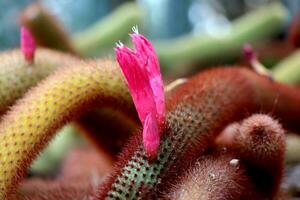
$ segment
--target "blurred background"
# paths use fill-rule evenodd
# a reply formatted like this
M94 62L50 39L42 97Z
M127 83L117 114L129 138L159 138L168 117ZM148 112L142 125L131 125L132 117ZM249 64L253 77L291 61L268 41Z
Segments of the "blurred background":
M208 1L204 0L136 0L140 7L144 12L142 16L147 35L153 39L162 39L175 38L191 32L194 34L208 33L214 35L218 35L220 30L225 31L230 31L231 21L249 11L278 0L212 0ZM129 1L121 0L62 0L58 1L46 0L41 0L40 3L54 15L64 26L68 33L72 35L82 31L110 13L121 4ZM17 47L19 39L18 32L20 11L35 1L31 0L0 0L0 49L3 50L8 48ZM297 0L283 0L282 3L286 6L289 11L289 18L286 22L286 26L290 23L291 17L295 15L300 7L300 2Z
M118 40L131 46L128 35L134 25L138 25L140 33L144 34L153 42L159 57L166 84L180 77L185 77L208 67L232 64L241 64L250 67L251 63L243 56L242 47L246 44L251 44L260 61L265 67L270 69L275 79L286 83L300 85L300 52L298 48L300 44L300 0L164 0L139 0L135 1L123 0L43 0L39 1L27 0L0 0L0 51L19 47L19 29L20 25L26 26L33 34L39 45L73 54L82 57L114 57L113 48ZM30 171L31 175L37 175L47 176L55 174L66 152L76 145L85 143L83 139L76 134L79 131L68 125L62 132L51 144L34 164ZM300 196L300 168L298 164L300 160L300 140L298 136L294 135L288 138L287 160L288 164L286 180L283 186L294 196ZM103 167L102 171L108 170L120 148L119 148L105 158L109 165ZM77 161L74 155L83 155L81 151L75 151L67 162L71 165ZM125 141L120 141L120 147Z
M164 74L169 77L175 78L183 75L187 75L207 66L236 63L241 60L241 46L246 43L251 43L262 58L262 62L268 67L272 66L287 55L292 52L296 45L299 29L295 28L291 31L292 21L296 21L298 11L300 7L300 0L211 0L139 0L135 1L121 0L62 0L58 1L44 0L39 1L25 0L0 0L0 50L19 47L19 27L21 23L31 30L38 41L39 45L70 52L87 57L95 57L111 55L116 41L128 42L128 33L133 25L138 25L140 32L146 35L154 43L159 55Z

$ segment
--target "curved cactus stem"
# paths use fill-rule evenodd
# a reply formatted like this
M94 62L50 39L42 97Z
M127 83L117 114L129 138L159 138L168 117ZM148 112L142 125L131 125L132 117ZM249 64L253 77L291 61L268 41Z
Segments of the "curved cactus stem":
M2 53L0 53L0 114L4 113L17 99L24 95L27 90L31 87L36 85L39 81L43 79L52 73L57 69L63 66L69 65L73 65L80 60L70 55L61 53L54 51L41 48L38 48L35 53L35 59L34 63L28 63L20 50L14 50Z
M32 87L36 85L42 80L60 68L74 65L75 67L81 62L79 58L68 54L42 48L38 48L36 51L35 60L33 63L28 63L20 50L13 50L1 53L0 54L0 116L4 114L8 109ZM133 128L137 125L138 119L134 116L130 119L124 116L121 116L119 112L114 112L110 109L104 111L96 108L94 110L86 114L75 123L77 125L84 128L83 132L87 135L98 148L102 148L110 154L115 155L120 151L120 145L124 145L126 140L132 133ZM54 169L56 165L50 165L41 160L46 157L42 155L38 161L39 165L35 165L33 171L40 173L41 169L45 169L43 166L47 165L47 170L50 171ZM62 151L60 155L50 153L55 159L55 163L59 163L64 154ZM119 127L108 121L116 117L119 121ZM111 131L119 132L115 135L114 139L108 136ZM52 147L51 143L49 149L56 149L54 152L57 152L57 147ZM102 145L107 142L111 145ZM120 133L119 130L123 130Z
M284 157L286 142L285 133L278 121L265 114L254 114L239 123L234 123L230 125L221 133L221 137L219 137L219 144L229 150L235 153L236 155L246 167L248 172L251 176L251 178L255 185L257 191L261 194L263 199L274 199L279 194L280 186L284 172Z
M91 197L95 189L93 184L89 183L82 182L74 183L66 183L59 181L47 181L40 179L30 179L23 182L20 186L20 188L17 193L14 197L14 200L46 200L44 199L51 200L72 200L87 199Z
M198 62L198 66L205 66L215 64L219 64L221 61L226 62L231 61L239 56L241 46L245 43L250 43L262 40L280 32L285 22L288 17L288 13L284 5L275 2L248 13L234 21L228 33L223 33L221 30L219 36L203 35L197 36L190 34L169 41L158 43L155 46L160 59L162 69L165 73L170 72L174 74L174 71L182 76L182 69L180 66L187 64Z
M54 74L50 76L36 87L26 94L24 98L11 108L10 112L4 116L0 128L0 161L1 165L0 172L0 198L10 197L19 182L24 176L28 167L32 161L45 146L53 136L56 130L64 125L68 122L77 118L83 113L96 105L103 106L112 106L120 109L128 113L134 112L131 98L121 72L116 64L108 60L104 61L98 61L82 62L75 67L69 67L59 70Z
M237 160L234 154L227 152L219 152L203 156L199 158L192 168L185 172L178 180L174 180L175 182L168 193L162 197L163 200L180 200L184 199L195 200L206 200L237 199L250 200L255 199L260 196L255 189L252 181L247 172L245 165Z
M273 71L273 75L275 79L276 80L287 83L291 84L300 82L300 50L297 50L289 56L281 61L276 65L274 67L272 71Z
M132 139L116 167L116 171L112 175L99 189L98 199L114 199L118 198L122 199L137 199L146 197L151 199L155 199L161 195L159 191L165 191L178 175L187 170L195 160L195 156L206 150L214 141L218 133L227 125L232 122L242 119L247 115L257 112L272 112L273 115L278 116L285 127L296 130L300 130L300 125L298 122L300 115L300 108L298 105L300 101L300 92L298 89L274 82L247 69L235 68L220 68L206 71L189 80L178 88L170 97L168 102L167 127L163 132L161 136L161 141L157 161L148 161L139 135Z
M94 24L89 28L82 32L76 34L73 38L74 45L79 52L84 55L93 56L98 55L102 55L108 52L112 52L114 46L116 41L126 39L133 26L140 23L141 19L141 11L137 4L138 3L129 2L123 4L117 8L110 14L104 18Z

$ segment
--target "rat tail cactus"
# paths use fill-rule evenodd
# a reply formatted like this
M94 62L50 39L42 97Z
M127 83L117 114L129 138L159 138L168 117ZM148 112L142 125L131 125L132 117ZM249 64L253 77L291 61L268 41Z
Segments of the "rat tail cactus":
M192 168L178 178L177 183L173 184L169 193L163 196L163 199L188 199L192 200L201 199L211 200L260 199L276 199L280 195L279 190L280 182L283 176L283 170L285 143L285 134L280 124L269 116L262 114L255 114L245 119L240 123L233 123L223 134L229 134L231 141L225 145L226 148L221 151L209 153L199 158ZM229 129L233 132L228 133Z
M131 100L123 79L116 65L109 61L104 61L96 62L92 61L90 62L83 62L74 67L70 67L59 70L25 95L25 97L12 107L9 113L5 115L0 126L1 131L0 138L0 160L1 164L0 173L0 180L1 198L5 197L12 192L15 186L25 174L27 168L39 152L48 142L57 129L67 122L78 117L82 113L96 104L103 105L111 105L118 106L124 110L130 110Z
M79 59L73 56L66 54L64 54L51 50L40 48L35 49L33 44L34 39L30 37L30 32L25 28L21 28L21 51L15 50L0 53L1 62L0 65L0 115L6 112L9 106L13 105L17 99L23 96L26 91L33 86L37 85L37 83L52 73L59 68L70 65L74 65L79 62Z
M258 193L255 190L252 182L247 172L245 165L237 160L234 154L230 152L217 152L200 157L191 169L190 169L181 176L171 188L167 194L163 195L162 200L184 200L182 199L197 200L201 199L210 200L238 200L236 199L250 200L259 197Z
M229 126L222 134L223 142L223 146L235 153L237 158L240 158L242 163L246 165L248 173L251 174L251 178L256 186L256 191L259 191L264 198L270 197L275 198L279 193L279 187L282 180L284 169L285 138L285 132L278 121L267 115L263 114L255 114L239 123L235 123Z
M177 189L172 187L174 180L182 180L182 184L189 183L186 172L192 173L197 162L201 171L210 173L210 165L214 165L214 169L219 170L222 163L227 163L225 170L228 177L215 176L216 180L233 181L229 188L247 188L255 194L261 195L259 183L256 178L261 171L266 172L267 184L270 175L276 173L276 177L269 186L264 189L266 198L275 197L282 175L282 157L284 146L283 131L276 121L267 117L245 118L256 112L270 113L281 121L284 128L291 130L300 130L299 120L300 116L300 92L298 88L277 83L264 74L259 73L240 67L221 67L204 71L186 80L175 88L165 101L163 83L159 68L158 59L151 43L135 29L131 36L135 47L134 51L120 43L116 48L117 60L121 68L114 62L108 60L82 61L71 58L64 68L52 63L46 78L38 84L30 79L35 76L33 68L37 67L40 49L36 49L31 61L18 51L12 60L7 54L0 55L6 59L3 66L15 66L13 73L21 66L21 76L26 77L16 81L30 80L28 86L6 86L21 88L20 97L30 87L36 85L11 107L9 112L4 115L0 124L0 199L13 199L17 193L17 187L26 174L27 169L33 160L52 138L57 130L67 123L92 110L95 106L117 109L125 113L132 112L134 103L143 128L135 134L124 149L111 175L101 183L96 185L90 197L94 199L159 199ZM231 146L236 152L220 152L210 152L219 133L229 124L245 119L236 129L239 133L234 132ZM7 106L14 103L15 99L8 95L3 111L7 111ZM218 199L220 192L211 197L202 186L206 198ZM268 171L270 162L279 167L274 171ZM62 187L55 185L55 190L62 194ZM0 80L12 81L0 74ZM237 192L234 197L239 198L242 194ZM7 95L6 91L0 90L0 94ZM44 59L52 55L45 53ZM237 166L241 166L237 171L233 171ZM68 194L63 192L62 199ZM269 154L264 154L265 149ZM252 156L258 153L258 157ZM49 195L54 194L50 190ZM278 157L274 158L275 153Z
M183 84L168 98L167 105L167 115L166 128L162 130L160 146L157 159L153 161L148 160L145 152L140 141L140 135L136 136L124 151L114 173L107 180L99 189L98 199L137 199L150 198L155 199L162 195L159 191L167 191L173 180L190 166L195 160L196 155L203 153L208 147L212 145L217 134L229 123L244 118L247 114L255 112L273 112L275 116L280 116L285 126L291 129L296 130L300 128L297 120L300 116L300 110L296 106L300 100L300 91L296 88L291 87L277 83L263 76L249 70L235 67L236 68L221 68L208 70L197 75ZM276 98L276 108L274 108L274 101Z

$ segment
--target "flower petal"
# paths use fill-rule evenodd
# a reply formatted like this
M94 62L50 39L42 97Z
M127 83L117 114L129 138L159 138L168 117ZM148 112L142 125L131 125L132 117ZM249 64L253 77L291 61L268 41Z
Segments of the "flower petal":
M132 50L125 46L121 47L115 47L117 60L121 68L126 79L136 108L140 119L143 124L148 113L156 113L156 109L152 90L150 84L149 79L145 70L140 67L137 56Z
M149 158L155 158L157 155L158 150L160 141L160 135L157 122L154 115L151 113L149 113L146 117L145 122L143 128L143 142L146 153Z
M131 35L134 45L136 49L136 53L139 59L137 60L140 62L140 66L146 69L148 77L149 77L150 83L153 93L157 111L158 115L157 117L160 124L162 124L165 120L165 101L164 86L161 74L160 69L158 58L158 57L153 46L148 39L143 36L143 35L136 33L132 33Z
M119 63L127 81L132 97L141 121L143 125L143 142L146 153L148 157L153 158L157 156L160 140L159 128L165 123L165 102L164 87L157 55L151 43L143 36L138 33L136 29L131 35L136 51L132 50L121 43L117 43L117 47L115 48L117 60Z
M26 27L22 26L20 31L21 43L21 50L24 56L27 61L32 61L34 57L34 55L36 48L36 44L34 38L30 32Z
M273 80L272 73L272 72L265 67L259 60L255 52L250 44L245 44L243 47L243 52L245 56L248 60L250 62L251 66L255 72L261 75L267 76L270 80Z

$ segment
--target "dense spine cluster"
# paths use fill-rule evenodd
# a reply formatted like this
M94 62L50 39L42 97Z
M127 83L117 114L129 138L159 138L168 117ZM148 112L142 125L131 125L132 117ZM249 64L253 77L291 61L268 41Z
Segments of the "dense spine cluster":
M247 167L248 171L256 186L258 191L266 198L272 198L279 193L279 187L282 180L284 167L285 139L285 134L280 124L268 115L260 114L255 114L241 122L239 127L234 134L232 141L227 147L233 150Z
M247 173L246 167L236 159L235 155L229 152L220 152L200 157L190 170L184 173L178 180L174 180L174 183L169 193L163 196L161 199L168 200L180 200L184 199L195 200L235 200L240 199L247 200L251 200L258 196L257 192L254 190L253 183Z
M203 156L195 163L191 169L184 173L174 185L171 190L163 199L191 199L213 200L258 199L275 199L280 196L279 187L283 176L285 143L285 134L280 124L269 116L262 114L255 114L239 123L234 123L230 125L224 130L219 138L219 146L221 142L226 148L219 152Z

